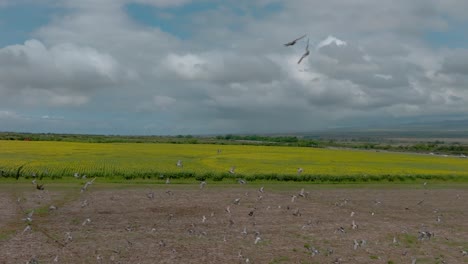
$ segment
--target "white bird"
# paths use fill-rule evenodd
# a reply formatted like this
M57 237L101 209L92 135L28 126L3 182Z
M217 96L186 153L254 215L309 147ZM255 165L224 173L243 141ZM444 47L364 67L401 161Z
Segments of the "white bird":
M257 236L254 242L254 244L256 244L260 242L261 238L258 236Z
M225 211L229 214L231 214L230 207L231 206L227 206L225 209Z
M241 184L246 184L246 181L242 179L238 179L238 183Z
M413 258L411 264L416 264L417 260L415 257L414 260Z
M289 42L283 45L286 46L292 46L296 44L296 42L300 40L306 36L307 35L304 35L300 37Z
M299 208L296 208L293 213L294 216L301 216L302 215L299 210Z
M354 242L353 249L354 247L354 251L355 250L358 248L359 244L357 240L352 241Z
M302 55L298 62L299 65L303 59L307 57L310 53L309 48L309 40L308 38L306 48L306 52Z
M205 222L207 218L206 218L204 214L202 218L202 223L206 223Z
M299 196L301 197L305 197L304 198L308 195L308 192L305 192L304 188L303 187L299 193Z
M85 200L81 203L81 207L85 207L88 206L88 202L89 201Z
M152 191L148 193L147 192L147 197L150 199L154 199L154 192Z
M259 192L263 193L264 191L264 187L262 187L264 186L260 187Z
M37 183L35 178L32 182L33 185L36 185Z
M66 242L72 241L73 237L72 239L71 232L66 232L65 234L65 238Z
M23 221L32 222L32 217L34 213L34 210L33 210L29 213L28 213L27 217L23 219Z
M168 178L170 177L166 178L166 182L164 183L169 184L170 184L170 178Z
M296 195L292 195L291 202L294 203L296 198L298 197Z
M74 178L80 178L79 173L77 172L74 173Z
M82 192L86 191L89 186L92 185L96 178L96 176L93 180L89 181L88 180L82 188L81 187L81 192Z
M203 180L200 184L200 189L202 189L206 186L206 182L204 181Z
M358 227L355 223L354 219L352 222L352 229L357 229Z
M23 233L27 232L31 230L31 226L29 225L27 225L23 231L22 233L25 234Z
M353 210L350 215L350 217L352 217L356 214L355 213Z
M243 230L241 233L241 234L246 235L247 235L247 231L245 226Z
M183 167L183 165L182 160L178 160L176 166L179 167Z
M468 255L468 251L464 250L461 250L462 256L467 256Z
M303 170L302 168L298 168L297 173L300 174L304 171Z
M398 242L396 236L394 236L393 239L393 244L397 244Z
M92 219L89 218L85 219L85 220L82 224L82 226L84 226L92 221L90 220Z
M229 171L230 174L235 174L235 166L232 166Z
M58 260L58 256L57 254L53 260L53 262L56 262L57 264Z
M240 200L242 200L240 198L236 198L233 202L233 204L238 205L240 204Z

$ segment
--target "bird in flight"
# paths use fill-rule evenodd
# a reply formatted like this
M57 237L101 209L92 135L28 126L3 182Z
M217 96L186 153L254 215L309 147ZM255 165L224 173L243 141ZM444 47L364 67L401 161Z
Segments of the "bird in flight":
M303 59L307 57L310 53L309 48L309 39L307 40L306 51L299 60L298 63L299 65Z
M283 45L286 46L292 46L296 44L296 42L300 40L306 36L307 35L304 35L292 41L285 44Z

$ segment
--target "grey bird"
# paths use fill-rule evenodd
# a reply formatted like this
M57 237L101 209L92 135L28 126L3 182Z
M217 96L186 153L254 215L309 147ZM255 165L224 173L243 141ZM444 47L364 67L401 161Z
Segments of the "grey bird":
M306 36L307 35L304 35L300 37L289 42L283 45L286 46L292 46L296 44L296 42L300 40Z
M299 60L298 63L299 64L301 63L303 59L307 57L310 53L309 48L309 39L307 40L306 51Z

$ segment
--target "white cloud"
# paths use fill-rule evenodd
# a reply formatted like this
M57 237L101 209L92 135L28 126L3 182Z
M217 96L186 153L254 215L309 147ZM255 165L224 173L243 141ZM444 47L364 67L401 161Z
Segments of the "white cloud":
M331 45L333 44L337 46L346 46L347 44L346 42L339 39L330 35L325 39L319 42L319 43L316 48L317 50L325 46Z
M305 130L339 124L340 120L352 120L374 115L383 120L387 117L415 116L438 112L448 114L468 111L467 68L463 61L467 55L466 49L435 49L422 37L426 31L449 29L451 17L463 18L460 11L465 5L458 1L379 1L365 0L344 2L339 0L322 1L296 0L281 2L278 12L250 12L275 1L263 0L229 0L218 2L216 8L184 14L183 24L172 7L188 4L189 0L63 0L56 2L67 10L66 14L55 16L50 23L41 27L32 35L36 38L22 44L0 48L0 102L10 108L17 105L32 110L51 106L55 109L86 109L88 117L102 113L102 119L114 115L137 122L148 124L164 115L166 134L174 130L190 133L216 132ZM171 27L157 27L157 18L152 25L141 24L125 13L125 4L138 3L156 7L153 11L156 16L164 13L164 22L190 33L183 38L171 31ZM282 45L292 36L306 34L317 48L298 66L297 61L304 51L304 41L288 48ZM118 122L107 120L106 127L118 127ZM130 113L136 113L140 116L125 117ZM233 11L232 5L240 8Z

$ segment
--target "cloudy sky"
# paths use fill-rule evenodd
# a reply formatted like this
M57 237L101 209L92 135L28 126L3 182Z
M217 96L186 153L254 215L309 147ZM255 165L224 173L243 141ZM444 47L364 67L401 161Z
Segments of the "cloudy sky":
M468 32L468 0L347 0L98 0L0 0L0 131L51 132L113 134L190 134L296 132L347 126L378 125L388 123L465 118L468 111ZM298 66L297 61L304 52L307 38L310 38L310 55ZM304 34L308 36L289 48L282 45Z

